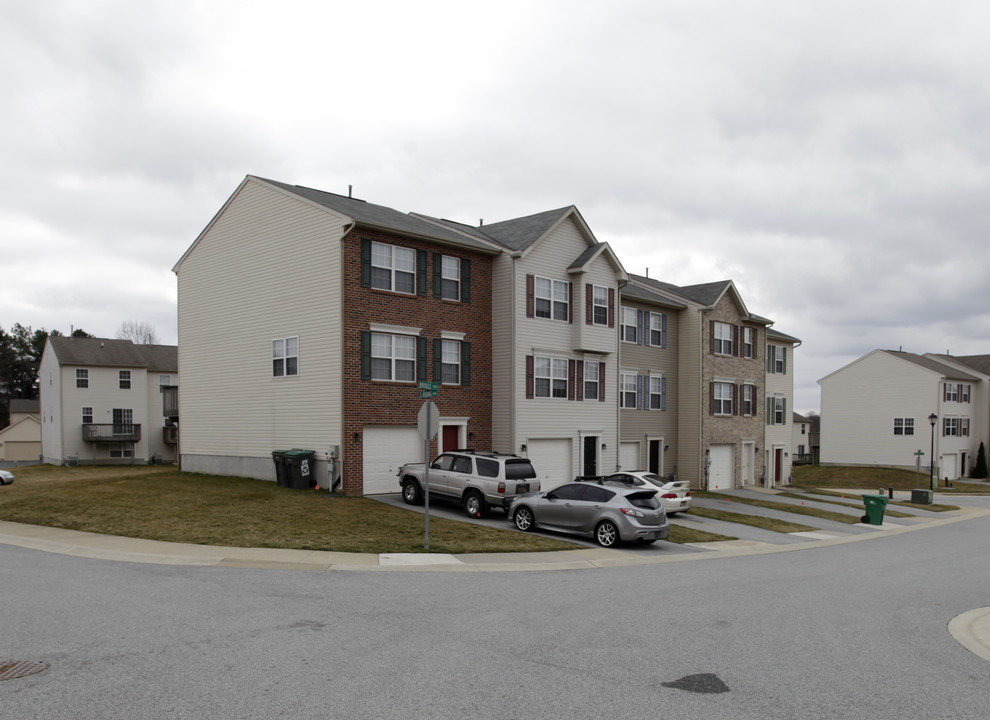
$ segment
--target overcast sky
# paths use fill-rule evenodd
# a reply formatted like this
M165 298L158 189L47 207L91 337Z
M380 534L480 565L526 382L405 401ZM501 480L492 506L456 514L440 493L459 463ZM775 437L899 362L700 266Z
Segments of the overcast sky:
M916 352L990 353L990 296L986 242L990 216L990 4L977 0L636 1L362 2L123 0L0 0L0 328L22 325L114 337L125 319L152 324L164 344L177 341L175 263L247 173L355 196L377 204L478 224L575 204L599 240L610 243L628 271L681 285L733 279L750 311L775 320L775 328L803 340L795 359L795 410L819 409L818 379L878 347Z

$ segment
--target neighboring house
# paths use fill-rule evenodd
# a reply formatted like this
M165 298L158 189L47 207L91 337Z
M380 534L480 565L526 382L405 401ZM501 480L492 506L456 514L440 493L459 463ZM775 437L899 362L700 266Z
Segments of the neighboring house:
M495 449L523 454L530 458L545 490L580 475L589 476L613 472L618 465L619 444L618 425L620 362L618 347L618 316L619 290L629 279L609 244L598 242L577 209L572 206L475 228L445 221L433 221L505 249L494 259L492 335L493 360L492 437Z
M618 317L621 362L619 386L621 432L619 466L625 470L645 470L667 477L677 472L679 385L679 350L678 343L680 318L689 306L651 285L648 278L630 274L630 282L621 290L621 304Z
M0 460L11 461L37 461L41 455L41 423L40 400L10 399L9 404L10 424L0 431Z
M167 408L178 384L177 348L173 346L137 345L128 340L50 336L46 343L39 368L40 403L42 416L41 451L44 462L57 465L68 463L128 463L157 461L174 462L176 455L175 415Z
M315 451L315 482L358 494L398 492L396 473L402 463L423 458L424 448L417 426L420 382L438 382L439 433L429 454L458 447L492 447L492 258L503 251L496 245L395 210L348 197L248 176L174 267L178 280L179 364L183 379L180 463L182 470L275 479L272 451L297 447Z
M813 464L813 455L811 437L811 423L810 419L798 413L794 412L792 416L791 445L792 465L805 464Z
M764 484L768 487L790 483L792 479L793 432L792 428L793 408L793 362L794 348L800 344L800 340L768 327L766 333L766 394L764 451L766 467Z
M899 351L875 350L819 380L821 387L821 465L876 465L914 469L919 458L922 472L926 472L933 457L938 478L953 480L966 475L975 461L980 441L987 441L988 413L988 369L981 355L967 359L933 354L920 355Z

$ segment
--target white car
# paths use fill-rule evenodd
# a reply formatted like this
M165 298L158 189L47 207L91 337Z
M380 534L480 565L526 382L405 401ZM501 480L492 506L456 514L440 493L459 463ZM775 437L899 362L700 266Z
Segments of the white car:
M604 479L608 482L615 482L635 486L646 486L657 490L657 498L663 505L668 515L672 515L678 512L685 512L691 508L691 495L688 481L669 480L656 474L642 471L633 471L631 472L621 472L610 475Z
M14 475L8 471L4 470L0 470L0 486L13 483L14 479Z

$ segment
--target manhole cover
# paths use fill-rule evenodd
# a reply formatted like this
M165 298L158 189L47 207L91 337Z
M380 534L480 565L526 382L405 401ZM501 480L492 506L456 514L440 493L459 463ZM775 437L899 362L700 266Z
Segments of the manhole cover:
M49 662L41 661L24 661L0 660L0 681L19 678L42 672L50 666Z

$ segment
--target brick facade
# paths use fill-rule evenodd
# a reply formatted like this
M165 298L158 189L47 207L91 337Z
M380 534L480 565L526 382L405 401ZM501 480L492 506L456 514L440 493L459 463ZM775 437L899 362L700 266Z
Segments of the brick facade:
M370 329L372 323L421 328L421 336L427 339L427 376L431 381L434 376L433 340L441 337L441 332L464 333L464 341L471 343L470 383L466 385L442 385L435 400L441 416L467 418L472 447L487 449L492 445L492 331L492 258L487 255L449 246L443 246L384 232L359 229L343 239L344 282L343 371L343 430L344 491L349 494L363 494L363 430L366 425L416 427L418 412L425 401L418 398L417 383L362 380L361 333ZM362 239L427 252L426 295L411 295L362 287ZM470 302L461 302L434 298L434 252L470 260ZM431 457L436 451L438 442L435 438L431 444Z

